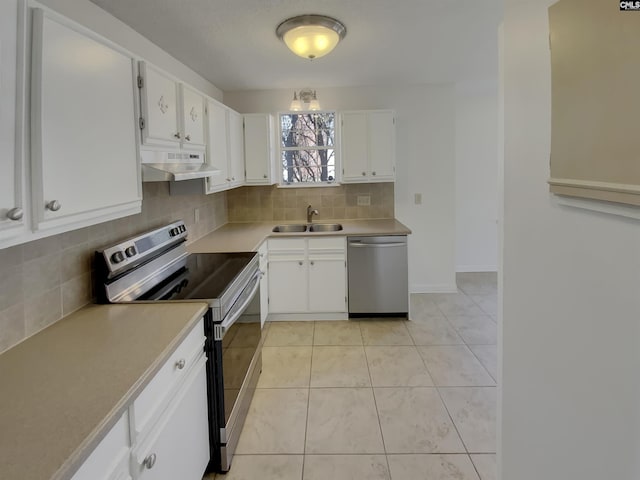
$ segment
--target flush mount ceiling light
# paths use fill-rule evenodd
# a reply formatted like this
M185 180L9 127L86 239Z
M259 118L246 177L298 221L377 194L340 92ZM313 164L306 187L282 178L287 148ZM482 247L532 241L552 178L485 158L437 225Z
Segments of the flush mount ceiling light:
M311 59L319 58L331 52L339 42L346 34L346 28L342 23L335 19L327 16L312 14L307 14L290 18L284 21L277 27L276 32L277 36L283 41L292 52L301 57Z
M294 91L294 96L290 106L290 111L303 111L301 110L317 111L321 109L320 105L317 99L316 91L309 89L304 89L299 92L299 96Z

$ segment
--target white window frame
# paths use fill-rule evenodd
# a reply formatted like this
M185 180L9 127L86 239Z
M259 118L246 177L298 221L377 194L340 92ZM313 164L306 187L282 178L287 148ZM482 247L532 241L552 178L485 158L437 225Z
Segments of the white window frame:
M338 111L334 110L320 110L310 111L306 110L300 111L289 111L282 111L277 113L277 129L278 155L277 159L278 179L278 188L312 188L338 186L341 184L341 177L340 140L340 117ZM335 175L334 180L321 182L309 182L287 183L284 180L282 160L284 149L282 142L282 129L281 116L295 114L310 114L308 113L327 114L334 114L334 144L333 144L335 163Z

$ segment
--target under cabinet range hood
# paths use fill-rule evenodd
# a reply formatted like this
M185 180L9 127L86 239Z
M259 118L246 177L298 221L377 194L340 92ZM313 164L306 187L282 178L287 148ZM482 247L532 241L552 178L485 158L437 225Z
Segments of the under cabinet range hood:
M220 170L204 162L204 153L200 152L168 152L145 150L141 150L142 182L172 181L181 181L208 177L222 174Z

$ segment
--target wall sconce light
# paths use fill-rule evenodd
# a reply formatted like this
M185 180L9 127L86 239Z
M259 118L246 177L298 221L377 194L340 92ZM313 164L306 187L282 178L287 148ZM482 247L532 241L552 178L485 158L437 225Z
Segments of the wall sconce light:
M292 111L300 111L305 110L312 111L316 111L321 109L320 105L317 99L317 95L315 90L307 89L303 89L298 93L294 91L294 96L289 108Z
M346 35L346 28L342 23L335 19L324 15L307 14L290 18L284 21L277 27L276 32L277 36L283 41L292 52L301 57L311 59L319 58L331 52L335 47Z

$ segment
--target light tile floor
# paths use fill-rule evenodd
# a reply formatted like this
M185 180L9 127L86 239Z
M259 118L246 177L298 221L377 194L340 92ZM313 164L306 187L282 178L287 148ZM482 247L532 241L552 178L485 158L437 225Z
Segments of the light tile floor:
M459 293L411 295L411 319L308 322L273 322L267 327L263 355L263 371L239 443L231 470L228 474L215 476L216 480L349 480L353 479L382 480L495 480L496 406L496 275L491 273L458 274Z

